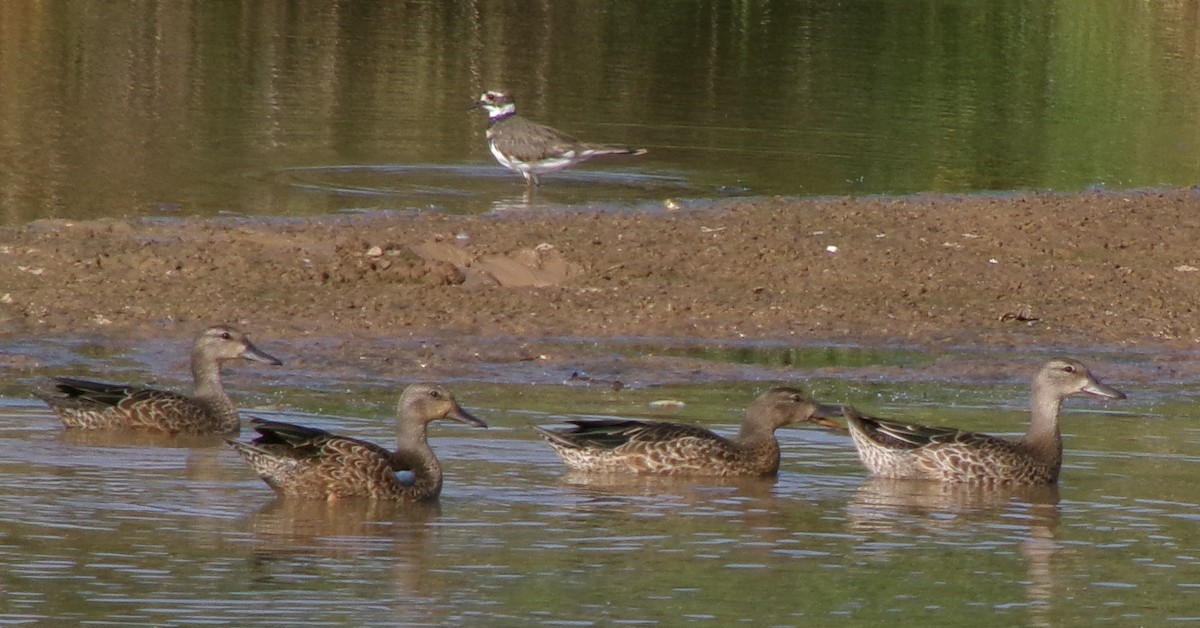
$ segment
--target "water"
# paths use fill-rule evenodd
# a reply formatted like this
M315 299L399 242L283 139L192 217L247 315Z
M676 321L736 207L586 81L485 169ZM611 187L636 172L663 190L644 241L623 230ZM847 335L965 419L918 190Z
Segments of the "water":
M657 208L670 198L684 205L737 195L817 195L1189 185L1200 179L1200 144L1195 120L1200 111L1200 54L1189 4L1176 2L987 2L983 0L746 2L630 1L344 3L340 2L166 3L57 1L0 5L0 224L18 224L45 217L216 215L225 212L261 215L310 215L341 211L491 211L518 206ZM651 153L635 159L613 159L550 177L536 198L525 198L521 178L495 165L483 144L484 115L466 108L485 88L510 88L527 116L592 140L645 146Z
M1027 383L963 364L993 364L995 355L902 355L920 365L908 378L878 382L874 370L895 368L896 357L882 352L797 366L771 361L754 378L613 388L600 385L517 385L458 380L452 386L462 403L491 426L487 431L436 423L431 440L448 473L439 505L419 508L357 502L334 504L279 501L219 439L64 433L51 413L25 393L46 375L40 368L9 376L0 399L0 485L0 624L73 622L90 625L793 625L830 624L963 625L969 623L1052 626L1108 623L1154 625L1197 617L1200 491L1193 479L1200 442L1191 390L1161 375L1159 358L1130 356L1097 369L1132 398L1112 405L1072 398L1063 419L1068 452L1060 488L996 491L868 480L846 436L818 429L782 429L783 463L778 481L604 480L569 474L528 426L578 416L656 417L694 422L732 433L747 402L774 381L801 382L826 400L848 401L889 416L1009 434L1023 430ZM389 444L396 389L356 376L290 370L254 385L253 369L238 369L228 378L248 414L290 420ZM144 351L104 355L81 343L78 356L99 373L112 363L138 381ZM36 347L26 351L55 371L65 357ZM684 408L652 408L652 401L682 399ZM326 392L305 391L308 379L324 381ZM1037 363L1036 355L1004 359L1004 364Z
M53 372L95 373L119 380L180 382L187 342L130 348L71 338L21 338L0 346L0 486L0 623L106 625L879 625L1155 625L1200 619L1196 398L1191 355L1086 354L1112 370L1099 373L1134 395L1122 404L1068 403L1066 467L1058 490L991 493L869 481L844 436L812 429L783 430L784 463L779 480L726 483L646 479L605 483L569 475L527 424L596 415L685 420L732 432L747 401L772 382L802 382L819 396L900 418L1012 434L1022 430L1027 383L1010 365L1038 362L1040 355L935 355L893 348L561 342L577 361L561 372L541 363L471 357L445 376L466 406L494 426L487 431L436 425L432 440L449 473L438 507L279 502L219 440L66 434L27 391ZM814 195L1191 185L1200 170L1195 22L1187 3L917 1L632 2L166 3L55 1L0 4L0 225L39 219L238 214L291 216L353 211L487 212L526 207L654 209L670 198L685 206L740 195ZM251 412L390 442L395 370L374 360L402 348L381 343L349 364L309 359L306 371L237 369L229 384ZM525 197L521 178L498 167L484 148L482 114L465 109L481 90L511 88L525 114L588 139L646 146L644 158L606 161L549 177L536 197Z

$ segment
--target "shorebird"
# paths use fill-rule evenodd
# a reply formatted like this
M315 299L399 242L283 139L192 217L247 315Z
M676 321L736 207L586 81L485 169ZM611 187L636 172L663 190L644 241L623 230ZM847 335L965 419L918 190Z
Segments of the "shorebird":
M482 94L473 108L483 108L488 112L489 120L486 136L489 149L497 161L506 168L523 174L530 189L539 185L539 175L560 171L596 156L609 155L642 155L646 150L622 146L582 143L575 138L553 128L530 121L518 115L514 99L510 94L500 91L489 91Z

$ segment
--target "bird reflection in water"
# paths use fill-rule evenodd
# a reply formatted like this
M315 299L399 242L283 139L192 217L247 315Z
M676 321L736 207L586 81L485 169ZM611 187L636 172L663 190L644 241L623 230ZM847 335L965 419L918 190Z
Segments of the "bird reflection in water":
M430 573L432 530L442 511L438 502L404 504L392 501L367 499L313 500L280 498L269 502L247 518L245 527L250 533L253 545L251 559L259 581L288 580L298 575L310 575L316 566L330 559L364 558L375 565L386 565L390 567L398 598L417 604L423 601L433 605L443 588Z
M1051 626L1049 616L1056 584L1053 571L1053 561L1062 548L1054 536L1060 517L1058 485L1020 486L980 486L968 484L886 479L871 477L862 483L847 506L848 526L852 532L870 534L889 533L915 539L936 538L939 534L965 532L983 527L995 527L1014 531L1020 556L1025 560L1027 578L1024 582L1030 613L1030 626Z

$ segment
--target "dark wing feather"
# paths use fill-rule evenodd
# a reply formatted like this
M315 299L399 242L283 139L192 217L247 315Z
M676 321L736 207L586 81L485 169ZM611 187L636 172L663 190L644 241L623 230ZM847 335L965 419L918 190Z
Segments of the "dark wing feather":
M251 442L258 445L281 445L296 449L305 449L315 447L333 435L323 430L287 423L254 418L251 422L253 427L260 435Z
M614 449L633 442L642 443L664 443L690 437L708 439L719 438L707 429L685 424L614 419L579 419L566 421L576 427L562 430L554 430L538 427L536 429L556 442L570 447L583 448Z
M100 405L115 406L129 397L145 390L131 386L73 378L56 377L55 390L71 399Z
M282 422L253 418L250 423L260 435L251 443L275 454L297 459L323 458L344 454L347 448L364 448L389 459L394 459L393 453L373 443L330 433L324 430Z
M954 428L934 427L860 416L859 420L870 437L880 443L893 448L914 449L935 444L946 444L960 441L963 437L973 435Z
M52 404L82 408L91 407L118 407L129 408L134 405L149 402L160 404L168 402L192 405L193 401L185 395L163 390L64 377L55 377L55 390L63 396L58 398L40 396Z
M565 152L580 149L580 144L577 139L550 127L535 123L519 117L512 117L489 130L488 136L498 150L522 162L531 162L548 158L559 157Z

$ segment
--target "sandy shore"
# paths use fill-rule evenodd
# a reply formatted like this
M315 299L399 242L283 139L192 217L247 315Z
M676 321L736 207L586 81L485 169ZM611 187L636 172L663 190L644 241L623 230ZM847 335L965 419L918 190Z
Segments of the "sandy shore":
M1200 339L1195 309L1200 295L1200 194L1191 188L1132 192L736 201L712 208L654 213L528 213L503 216L365 216L312 219L269 219L45 221L0 231L0 335L189 336L209 322L236 322L260 337L440 337L471 336L742 339L778 340L799 345L832 342L866 345L945 345L1193 348Z

